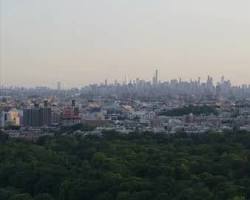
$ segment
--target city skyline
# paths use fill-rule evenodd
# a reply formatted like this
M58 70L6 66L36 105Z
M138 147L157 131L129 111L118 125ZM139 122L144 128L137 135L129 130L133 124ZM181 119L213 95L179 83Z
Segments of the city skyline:
M87 84L83 84L79 86L74 86L70 87L64 84L66 83L59 81L55 82L53 86L47 85L40 85L26 86L10 85L6 85L4 84L0 85L0 88L4 88L8 89L15 88L24 88L29 89L42 88L55 89L59 91L62 90L67 90L75 88L79 88L78 89L96 85L99 86L103 86L128 85L132 84L133 85L142 84L159 85L169 83L167 84L181 83L185 83L189 84L196 83L199 85L206 84L209 82L215 87L219 84L228 83L233 87L246 87L244 86L250 87L250 83L235 84L229 79L223 75L218 78L214 78L213 76L208 75L204 78L199 77L187 79L185 79L182 77L174 77L170 79L165 79L165 80L160 78L160 73L158 69L156 69L152 75L152 77L148 79L144 79L141 77L137 77L133 79L130 79L127 75L126 77L125 75L123 79L115 79L111 80L107 79L101 80L99 82L95 82Z
M207 75L212 75L217 81L223 75L237 85L250 82L250 59L249 55L250 49L250 2L246 0L232 1L234 0L208 1L192 0L188 2L184 0L157 0L152 2L139 0L135 1L109 0L104 2L84 0L76 0L72 1L62 0L51 1L47 0L39 1L25 0L21 2L17 0L2 0L1 5L0 54L1 80L3 84L29 87L42 85L54 87L58 81L62 82L66 88L78 87L92 83L99 83L106 79L110 81L121 80L126 76L130 79L142 78L150 81L156 65L161 73L160 80L169 80L180 77L186 80L197 77L206 79Z
M0 200L46 200L162 200L166 199L181 200L250 200L250 19L250 0L77 0L0 0L0 188Z

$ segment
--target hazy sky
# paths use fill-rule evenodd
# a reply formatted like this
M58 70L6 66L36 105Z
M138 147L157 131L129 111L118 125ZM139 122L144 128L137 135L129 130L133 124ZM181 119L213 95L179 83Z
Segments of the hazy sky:
M67 87L84 85L95 82L103 82L106 78L111 81L115 79L123 80L126 75L130 78L136 78L151 79L154 69L158 67L161 80L181 77L187 80L199 76L204 79L208 74L217 77L224 75L235 83L250 83L250 0L1 0L1 22L0 26L1 40L1 55L2 81L9 85L22 85L26 86L43 85L55 86L57 81L61 81Z

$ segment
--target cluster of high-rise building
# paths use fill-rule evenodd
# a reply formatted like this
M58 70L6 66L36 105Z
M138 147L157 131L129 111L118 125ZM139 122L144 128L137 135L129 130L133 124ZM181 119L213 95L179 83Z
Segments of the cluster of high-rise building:
M159 83L158 70L156 70L155 73L154 77L153 75L152 83L153 85L157 85Z
M157 69L151 81L142 80L138 78L135 80L131 80L127 83L119 83L117 82L109 84L93 84L85 87L80 90L85 95L104 96L115 95L120 97L124 96L149 97L160 97L184 95L187 96L194 96L199 98L203 98L204 96L212 98L238 98L236 99L246 98L250 97L250 85L245 84L238 86L233 86L229 80L225 80L223 76L219 82L215 82L212 77L208 76L206 81L202 82L200 78L196 80L184 81L181 79L175 79L168 81L159 81L159 74Z
M135 131L150 132L174 133L180 131L201 133L211 130L218 131L239 129L250 131L250 85L233 86L230 81L222 77L220 81L215 84L213 78L209 76L205 82L202 82L200 78L196 80L186 81L179 79L164 82L159 80L159 75L157 69L151 81L147 81L138 79L121 84L117 82L109 85L107 80L104 84L87 86L81 89L76 88L67 90L62 90L60 83L56 90L43 87L27 89L25 88L1 88L0 103L0 128L10 131L11 134L31 134L50 130L81 124L90 125L97 128L95 131L100 132L100 130L109 129L115 130L119 132L126 133ZM180 115L167 115L163 114L179 109L185 108L189 106L200 107L206 105L205 109L211 108L217 112L205 113L195 113L191 110Z
M44 101L44 105L41 107L39 104L35 103L34 106L29 107L31 108L25 108L23 111L23 125L27 127L35 127L50 126L52 123L52 110L50 106L49 108L48 101Z

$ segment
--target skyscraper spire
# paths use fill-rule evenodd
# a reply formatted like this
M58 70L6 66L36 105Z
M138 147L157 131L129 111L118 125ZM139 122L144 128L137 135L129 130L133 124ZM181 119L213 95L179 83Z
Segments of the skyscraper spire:
M156 68L155 73L153 77L153 80L152 81L154 85L157 85L159 83L159 79L158 75L159 77L158 72L158 68L157 70Z
M156 83L157 85L159 81L158 76L158 70L157 68L155 74Z

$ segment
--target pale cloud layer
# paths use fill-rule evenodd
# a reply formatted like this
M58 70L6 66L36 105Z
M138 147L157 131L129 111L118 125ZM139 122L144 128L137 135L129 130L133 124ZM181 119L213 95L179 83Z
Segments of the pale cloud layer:
M150 79L155 68L159 68L161 80L181 77L188 79L200 76L204 78L209 74L217 77L224 75L237 83L250 83L250 0L245 0L1 0L1 54L2 80L5 84L30 86L35 85L45 85L54 86L57 81L62 81L67 87L84 85L90 83L116 79L121 80L125 77Z

